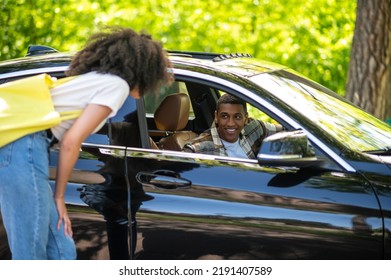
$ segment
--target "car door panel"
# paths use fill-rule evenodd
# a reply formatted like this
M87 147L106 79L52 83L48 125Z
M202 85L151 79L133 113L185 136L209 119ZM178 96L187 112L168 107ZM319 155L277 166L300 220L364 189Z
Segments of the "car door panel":
M151 172L165 170L175 171L182 178L191 181L191 188L161 189L149 184L144 184L144 190L154 199L144 202L137 214L139 238L138 255L139 259L201 259L205 258L228 259L318 259L362 258L375 259L382 258L382 221L377 201L370 186L357 175L338 172L307 170L290 170L279 168L259 167L255 161L246 162L202 156L195 156L183 153L152 152L134 151L127 149L129 165L142 163L141 170ZM138 174L137 169L131 169Z

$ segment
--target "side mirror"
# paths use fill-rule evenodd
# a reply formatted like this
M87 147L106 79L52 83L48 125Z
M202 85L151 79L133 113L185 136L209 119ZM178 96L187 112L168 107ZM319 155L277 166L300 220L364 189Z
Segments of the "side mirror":
M265 138L262 143L261 147L257 156L258 161L260 165L294 167L300 168L305 167L313 167L318 166L324 162L316 157L315 152L308 139L304 131L300 130L293 131L286 131L277 133Z

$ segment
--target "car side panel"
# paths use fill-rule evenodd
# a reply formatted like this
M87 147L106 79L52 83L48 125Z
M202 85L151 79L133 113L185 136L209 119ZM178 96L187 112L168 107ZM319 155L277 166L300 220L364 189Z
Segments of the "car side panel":
M144 190L154 198L143 203L137 215L139 237L138 258L143 259L381 259L383 254L382 220L377 201L369 185L357 175L338 172L324 172L313 170L287 170L280 168L259 167L256 163L246 163L227 160L215 160L155 155L130 152L130 164L142 166L143 171L159 173L165 170L176 174L177 178L191 181L191 188L159 189L149 182L144 183Z

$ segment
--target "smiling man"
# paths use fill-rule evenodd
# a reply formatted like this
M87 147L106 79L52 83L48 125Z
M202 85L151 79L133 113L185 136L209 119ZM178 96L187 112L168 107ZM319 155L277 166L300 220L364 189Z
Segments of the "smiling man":
M246 103L242 100L228 94L224 94L218 99L215 114L215 118L211 128L204 132L183 147L183 151L188 152L234 157L255 159L263 139L270 135L283 130L281 125L272 124L249 118L247 112Z

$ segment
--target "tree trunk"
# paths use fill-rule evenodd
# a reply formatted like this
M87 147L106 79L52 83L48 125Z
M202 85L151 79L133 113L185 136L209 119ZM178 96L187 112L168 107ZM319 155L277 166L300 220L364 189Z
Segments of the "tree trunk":
M366 111L383 120L391 121L391 18L391 0L358 0L356 22L351 52L347 86L346 87L346 98Z

